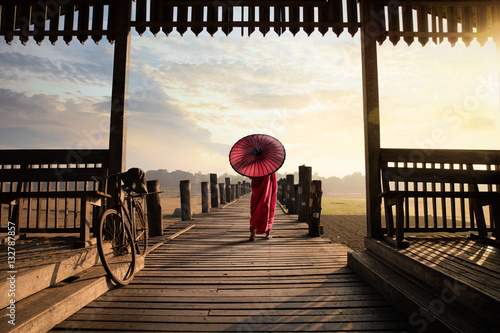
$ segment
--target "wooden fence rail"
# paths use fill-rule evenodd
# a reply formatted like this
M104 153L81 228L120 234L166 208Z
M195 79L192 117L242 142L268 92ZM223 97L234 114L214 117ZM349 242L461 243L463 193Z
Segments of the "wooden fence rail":
M41 150L0 150L0 232L6 232L8 222L14 222L18 231L22 233L80 233L80 239L83 245L89 241L91 230L107 197L105 183L94 178L100 178L107 175L108 150L45 149Z
M404 232L454 232L477 231L481 237L492 231L498 237L498 226L500 218L500 151L485 150L481 151L462 150L381 149L383 201L386 219L387 236L392 237L395 232L398 245L404 245L403 240ZM489 209L482 209L485 205ZM396 226L393 225L396 218Z

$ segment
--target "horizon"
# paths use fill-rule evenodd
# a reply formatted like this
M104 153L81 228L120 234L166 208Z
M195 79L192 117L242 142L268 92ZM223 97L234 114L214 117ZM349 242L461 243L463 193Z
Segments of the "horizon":
M193 175L201 174L204 175L208 175L212 173L217 174L217 177L219 177L227 174L228 176L233 177L242 177L246 178L251 179L251 178L235 172L233 173L226 173L218 174L214 172L209 172L205 173L200 171L195 171L197 172L192 171L177 169L171 171L167 169L162 168L158 169L142 169L146 172L152 172L165 171L169 173L178 172L182 172L189 173ZM327 179L332 178L337 178L341 179L358 174L362 177L365 177L365 174L357 171L354 171L348 174L341 176L334 176L326 177L319 174L313 170L312 174L313 178L318 177ZM289 173L282 172L279 170L274 173L282 175L294 174L294 175L299 173L298 167L297 170Z
M323 37L317 31L308 37L302 30L294 38L289 31L279 37L271 32L264 38L256 32L249 37L240 37L236 28L228 37L219 31L212 37L205 31L197 37L192 34L153 37L148 31L141 38L133 31L129 75L126 168L179 170L236 175L228 161L229 148L240 138L252 133L265 133L277 138L286 146L286 161L278 173L293 173L304 163L322 177L343 177L355 171L365 175L360 36L351 37L345 30L339 39L330 31ZM467 49L460 40L453 49L446 40L438 46L430 42L424 48L416 41L409 47L402 41L395 47L387 41L378 48L378 61L382 148L423 148L500 149L500 117L497 57L495 45L490 39L483 48L474 40ZM16 38L11 46L0 43L0 111L3 116L0 134L0 149L43 148L108 148L108 143L113 47L104 41L99 46L88 40L83 47L75 38L68 47L61 39L53 46L46 42L39 46L31 39L25 47Z

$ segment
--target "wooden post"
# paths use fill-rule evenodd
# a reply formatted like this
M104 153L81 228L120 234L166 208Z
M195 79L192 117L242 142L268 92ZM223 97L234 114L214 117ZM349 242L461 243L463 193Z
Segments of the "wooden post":
M280 178L277 182L277 201L280 201L278 202L283 203L282 198L283 200L283 178Z
M241 182L238 182L235 187L235 199L238 199L240 196L240 188Z
M225 194L224 196L225 191L224 188L225 184L223 183L219 183L220 202L221 205L224 205L226 203L225 200Z
M281 179L282 178L278 179L276 183L277 183L278 187L276 200L277 201L281 202Z
M235 184L231 184L231 201L234 201L235 199L235 193L236 191L235 186L236 188Z
M292 200L294 196L293 190L294 192L294 175L292 174L288 174L290 175L286 175L285 191L286 199L285 205L286 205L289 214L296 214L295 205L295 200L292 201Z
M382 237L381 228L381 208L379 196L381 191L380 182L380 121L379 102L378 81L377 58L377 49L376 40L378 23L374 20L377 15L372 15L374 11L373 3L369 1L361 1L361 20L362 24L361 45L362 67L363 97L364 119L365 156L366 202L367 224L367 236L371 238L378 238Z
M242 181L242 192L241 194L242 196L246 194L246 181Z
M309 235L312 237L319 237L323 232L321 224L320 226L321 208L321 202L322 196L321 181L317 180L311 181L311 194L309 208Z
M225 179L225 191L226 201L228 204L231 200L231 188L230 179L231 178L227 177Z
M218 206L218 202L217 183L217 175L215 174L210 174L210 181L211 201L211 207L213 208L217 208Z
M12 209L9 215L10 217L9 221L14 222L15 236L18 238L20 234L20 226L23 219L24 205L25 199L19 197L14 205L10 205ZM16 192L23 192L27 191L28 183L26 182L18 182L16 188ZM28 169L32 167L28 165L22 165L21 168L24 169ZM26 227L29 227L29 213L28 218L26 225ZM36 206L40 206L40 202L38 202ZM27 199L29 206L30 199ZM1 210L1 204L0 207Z
M9 208L11 208L8 215L8 221L14 222L14 238L18 240L20 233L20 224L21 220L19 215L21 210L23 209L19 209L20 205L19 202L18 204L12 205L11 204ZM21 200L23 199L18 199Z
M312 176L312 168L304 165L299 167L299 190L298 188L299 195L298 218L299 221L304 222L308 222L309 208L309 200L311 184Z
M183 221L192 219L191 210L191 205L190 201L191 193L191 187L190 180L183 180L179 182L181 183L180 184L181 216L181 217Z
M109 173L112 174L121 172L125 170L126 154L126 113L125 102L128 90L128 66L129 62L131 37L130 30L131 6L131 1L120 1L116 3L116 10L114 19L116 23L116 35L114 51L113 72L111 100L111 109L109 139ZM114 189L113 185L107 188Z
M147 218L149 230L149 236L159 236L163 235L162 214L160 195L160 193L153 194L146 195L147 213ZM147 180L147 189L149 193L160 192L160 185L159 180Z
M209 206L209 198L208 200L209 195L209 191L208 182L201 182L201 186L202 204L202 213L207 213L210 211Z
M90 239L90 228L92 223L91 219L91 215L90 213L92 209L90 203L83 196L80 200L80 238L79 245L77 242L77 246L85 247L88 243ZM18 207L21 209L23 207Z
M297 214L299 210L299 204L298 206L299 200L299 184L294 184L293 187L293 192L292 201L293 209L294 213L292 214Z

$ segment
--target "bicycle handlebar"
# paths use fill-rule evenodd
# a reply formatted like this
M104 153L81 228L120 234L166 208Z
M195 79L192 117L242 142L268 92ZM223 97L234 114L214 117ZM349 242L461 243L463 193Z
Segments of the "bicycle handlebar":
M136 193L132 194L133 191L131 189L129 192L132 197L139 197L147 195L164 193L164 191L151 192L145 193ZM111 175L102 177L92 176L91 179L95 181L100 181L124 174L122 173L118 173Z

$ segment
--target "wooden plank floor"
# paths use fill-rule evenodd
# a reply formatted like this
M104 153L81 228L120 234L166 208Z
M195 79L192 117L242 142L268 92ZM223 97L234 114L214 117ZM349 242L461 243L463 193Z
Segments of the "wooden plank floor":
M399 252L426 265L467 283L481 290L492 297L500 301L500 252L499 248L487 244L483 244L466 236L457 236L439 235L441 236L409 237L411 244L410 248L399 250Z
M292 332L315 331L394 331L409 330L407 320L379 294L346 266L348 248L339 244L331 244L328 239L307 237L307 225L296 221L278 208L272 239L268 240L259 234L254 242L248 241L249 231L249 194L223 209L216 209L211 213L198 215L191 221L175 223L176 228L197 224L193 228L151 252L146 261L145 269L138 273L131 284L125 287L111 290L54 328L54 331L67 330L91 331L218 332L241 332L270 331Z

